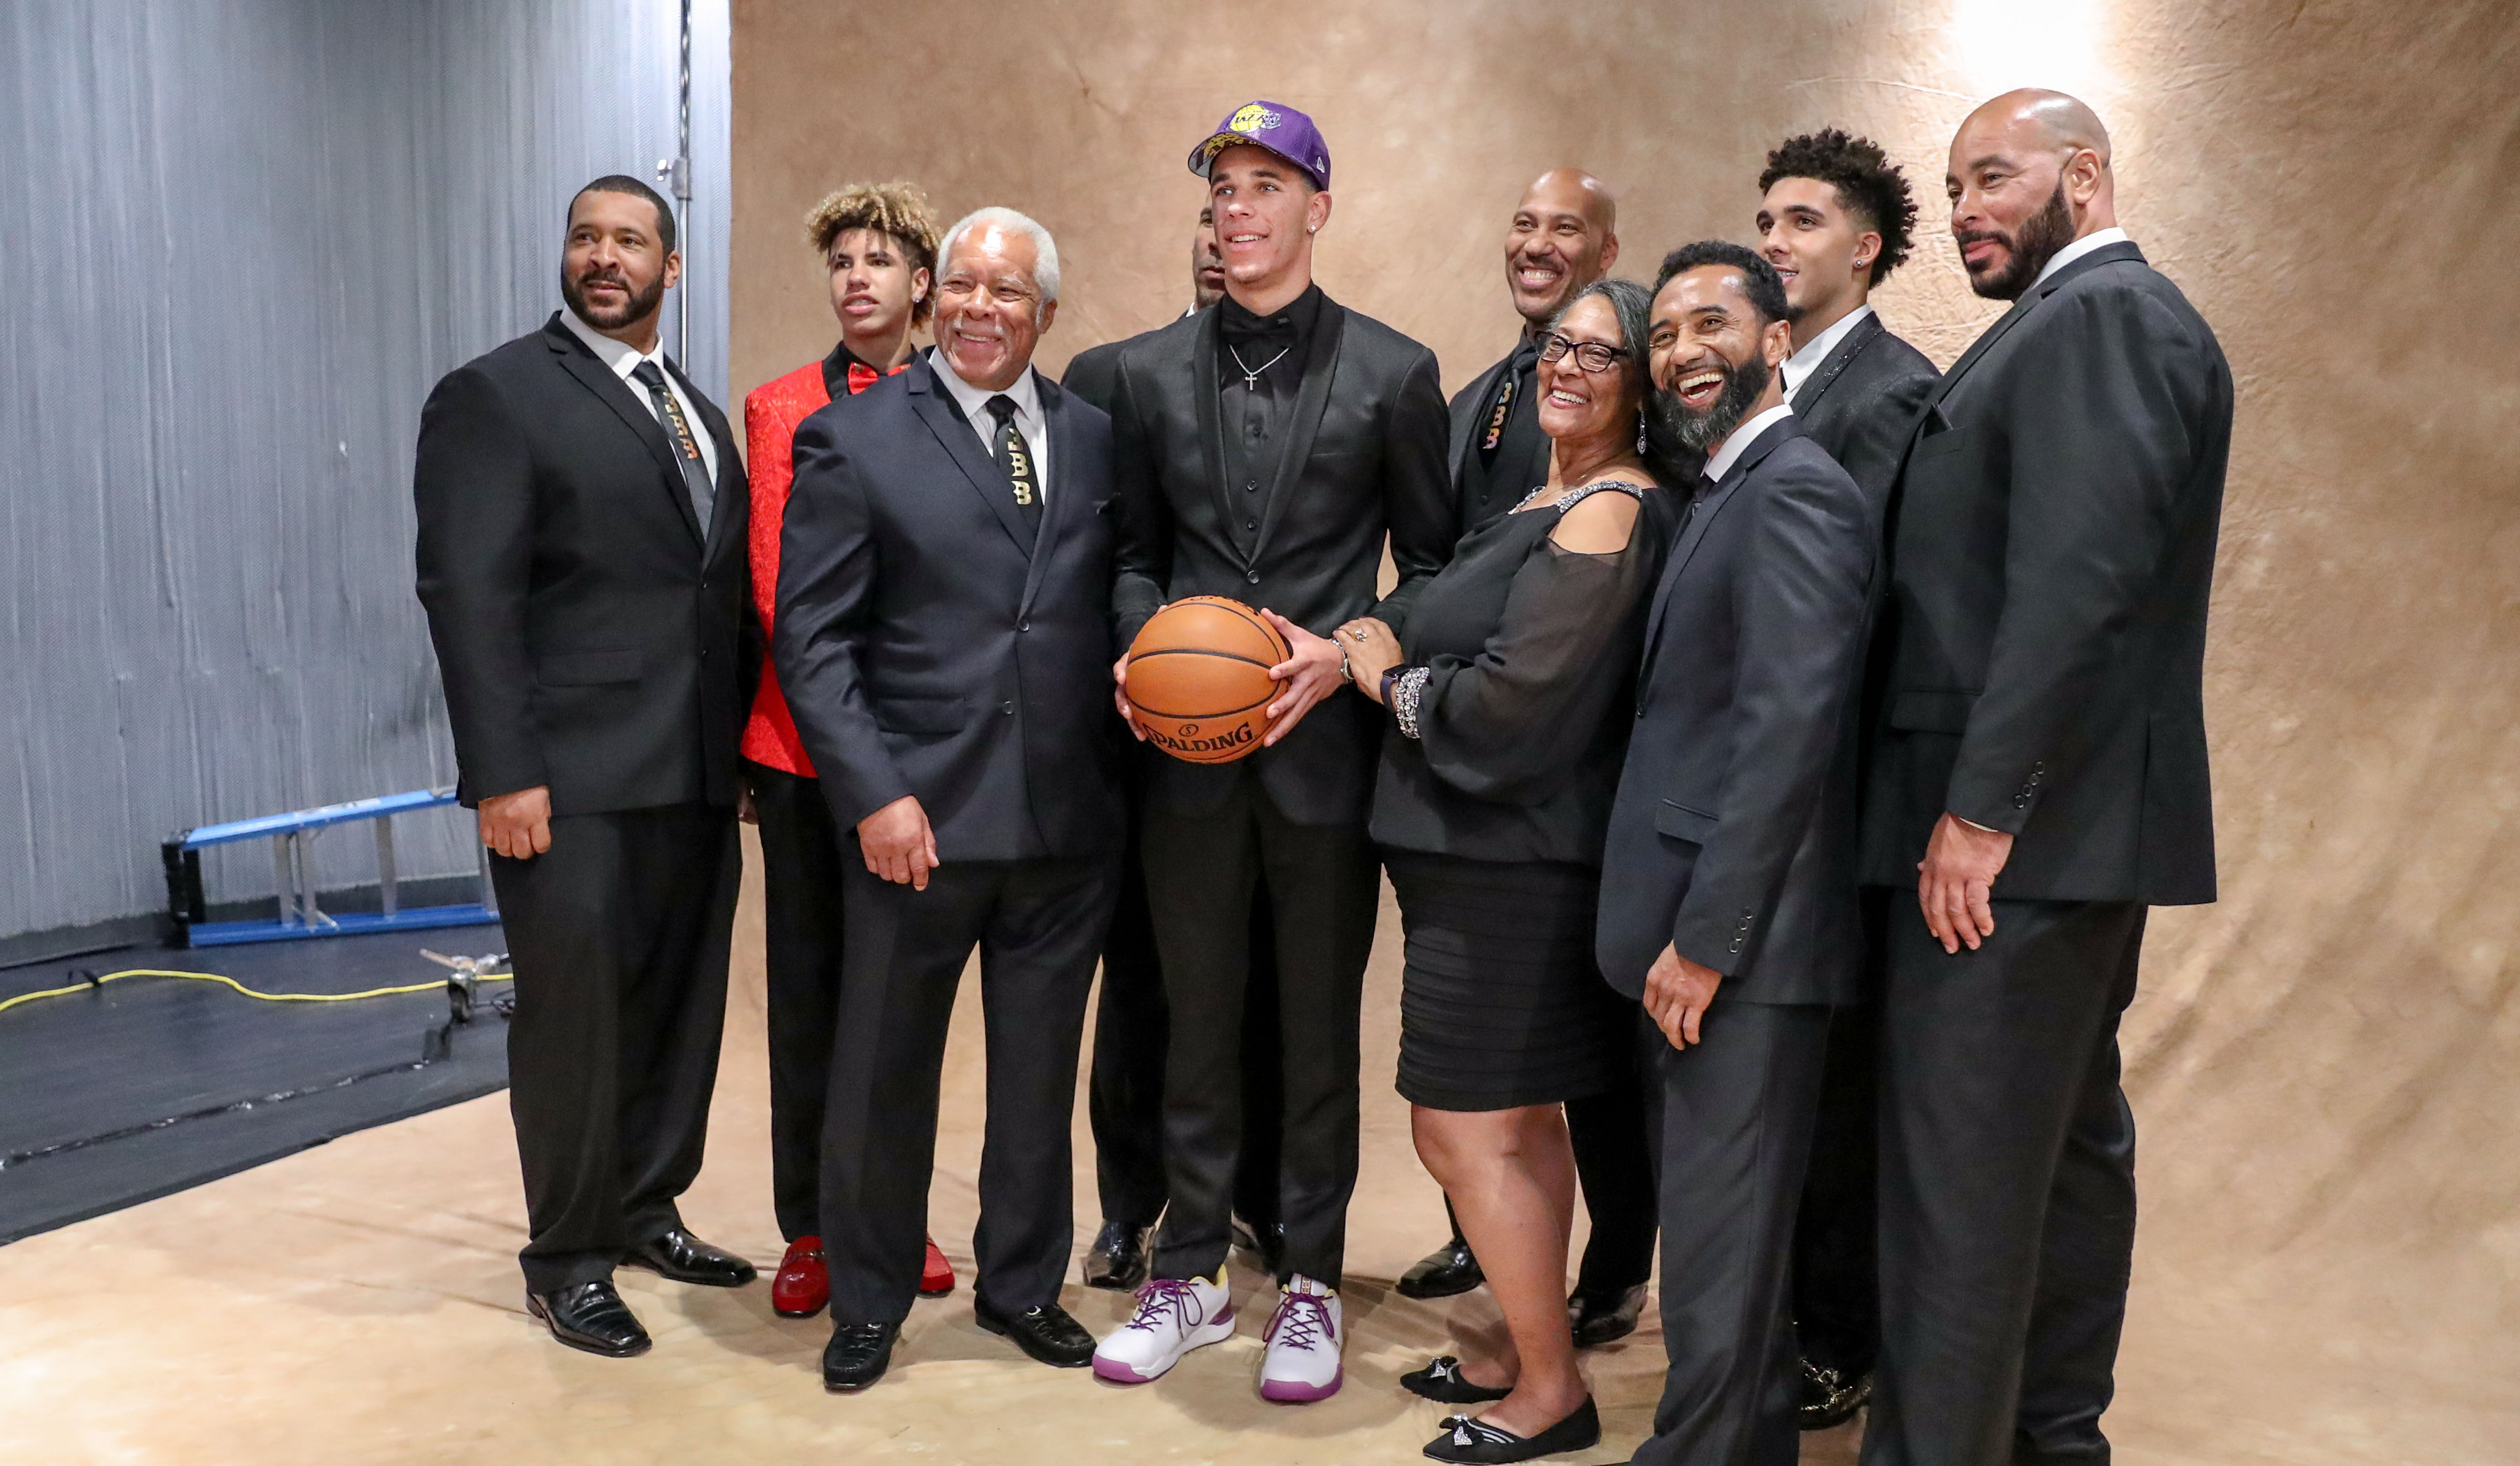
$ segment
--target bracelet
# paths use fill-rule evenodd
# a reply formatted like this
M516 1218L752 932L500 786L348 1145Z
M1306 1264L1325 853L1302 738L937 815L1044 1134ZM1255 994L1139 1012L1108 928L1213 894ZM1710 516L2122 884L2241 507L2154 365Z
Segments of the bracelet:
M1388 712L1393 707L1393 691L1395 679L1407 668L1402 664L1394 664L1382 673L1378 683L1379 701Z
M1341 676L1343 682L1352 684L1354 680L1348 653L1344 647L1340 647L1341 663Z
M1391 691L1391 705L1396 723L1402 735L1414 741L1421 739L1418 717L1420 699L1431 674L1431 667L1416 666L1407 669L1399 675Z

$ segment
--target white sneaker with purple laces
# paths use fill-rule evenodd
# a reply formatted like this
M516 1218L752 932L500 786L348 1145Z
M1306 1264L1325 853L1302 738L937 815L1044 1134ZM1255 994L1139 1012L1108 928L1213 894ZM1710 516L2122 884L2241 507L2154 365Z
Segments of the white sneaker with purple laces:
M1137 1291L1137 1308L1131 1320L1102 1342L1092 1360L1097 1377L1122 1384L1144 1383L1161 1377L1192 1349L1229 1339L1235 1331L1230 1295L1221 1270L1215 1279L1150 1279Z
M1260 1392L1263 1397L1277 1402L1312 1402L1337 1393L1343 1378L1341 1358L1343 1321L1340 1302L1334 1290L1299 1273L1285 1285L1265 1334L1266 1351L1262 1366Z

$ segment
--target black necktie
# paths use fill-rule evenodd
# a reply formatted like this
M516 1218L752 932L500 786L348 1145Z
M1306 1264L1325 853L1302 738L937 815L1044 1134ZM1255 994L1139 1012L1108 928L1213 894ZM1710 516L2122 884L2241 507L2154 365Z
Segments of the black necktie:
M1515 351L1493 395L1478 447L1484 461L1492 461L1508 420L1524 375L1533 369L1538 357L1538 346L1526 343Z
M631 375L649 390L655 413L666 430L682 473L704 540L711 522L714 492L697 437L673 393L669 390L661 368L652 360L640 362Z
M985 405L997 421L996 456L1008 474L1015 503L1028 528L1037 535L1042 516L1042 493L1037 467L1029 445L1015 423L1016 404L1005 393L994 394Z

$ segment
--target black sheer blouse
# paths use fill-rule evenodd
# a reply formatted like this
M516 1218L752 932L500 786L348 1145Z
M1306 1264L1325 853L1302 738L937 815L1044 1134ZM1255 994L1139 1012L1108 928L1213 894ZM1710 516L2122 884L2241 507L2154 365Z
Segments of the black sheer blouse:
M1482 860L1599 865L1611 802L1624 758L1645 615L1681 512L1674 494L1622 482L1602 482L1563 494L1553 506L1506 514L1463 536L1450 565L1421 593L1402 637L1405 667L1392 688L1394 726L1386 732L1371 833L1384 847ZM1564 513L1593 491L1628 491L1642 510L1624 550L1598 555L1566 551L1549 538Z

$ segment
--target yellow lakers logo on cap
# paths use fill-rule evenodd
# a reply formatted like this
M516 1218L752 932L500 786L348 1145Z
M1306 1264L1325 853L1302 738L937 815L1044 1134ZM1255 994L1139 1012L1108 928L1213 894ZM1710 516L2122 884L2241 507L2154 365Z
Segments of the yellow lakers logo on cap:
M1255 103L1238 109L1228 122L1229 129L1235 132L1248 134L1277 128L1283 119L1280 114Z

